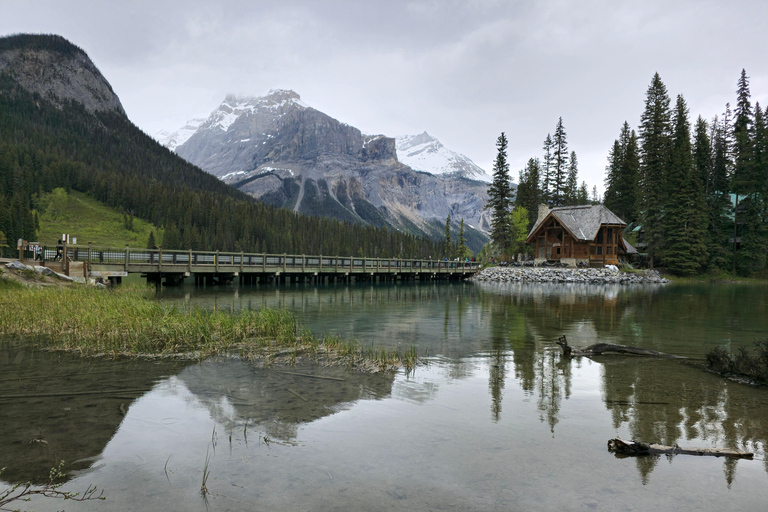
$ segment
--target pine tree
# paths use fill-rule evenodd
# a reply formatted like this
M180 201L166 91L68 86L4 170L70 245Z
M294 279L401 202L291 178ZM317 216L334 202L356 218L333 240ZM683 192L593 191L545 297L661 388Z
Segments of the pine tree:
M154 233L152 229L148 238L146 247L147 249L151 249L156 248L157 245Z
M451 217L450 212L446 218L445 229L445 238L444 242L445 244L445 248L444 253L446 256L451 254L452 250L452 244L450 228L451 224Z
M766 239L765 185L763 167L765 159L765 121L758 104L753 112L750 100L749 79L743 69L737 87L737 100L733 128L733 145L734 164L731 190L736 193L740 206L735 209L737 232L740 248L734 254L735 260L733 266L739 274L750 275L762 271L766 263Z
M630 129L629 124L625 121L620 133L620 137L616 140L608 158L609 164L606 170L604 205L629 224L637 219L638 184L639 160L637 140L634 130Z
M529 219L529 224L535 223L539 205L543 200L543 193L540 187L540 176L541 172L540 167L539 160L534 158L530 158L527 163L525 168L520 171L517 192L515 202L515 208L525 208L528 213Z
M471 258L472 254L466 243L465 233L464 226L464 219L462 218L460 222L459 236L455 254L455 256L462 260L466 258Z
M712 164L706 187L707 195L707 208L709 215L708 223L709 259L708 269L713 270L726 270L731 268L731 261L734 251L734 244L730 240L734 234L733 208L731 203L729 178L732 169L731 148L731 115L730 106L728 103L722 119L713 118L710 138L712 145Z
M565 204L565 193L568 170L568 163L569 157L568 153L567 136L563 124L562 117L560 117L556 126L555 132L551 141L552 147L552 168L549 177L548 189L550 193L550 201L553 206L560 206Z
M553 155L552 157L553 142L550 134L547 134L543 146L544 156L541 168L541 180L542 200L547 204L551 204L552 194L552 190L550 187L552 182L553 164Z
M564 203L567 205L574 205L578 204L577 200L578 182L578 163L575 151L571 151L570 156L569 165L564 197Z
M766 136L766 121L760 106L757 102L754 111L754 120L752 152L752 158L748 180L747 194L743 204L747 204L743 218L744 223L741 238L741 246L738 257L738 270L745 275L753 275L762 272L766 267L766 252L768 248L768 215L766 208L765 185L768 165L768 150Z
M663 228L667 193L666 178L666 170L669 165L671 135L670 102L666 87L656 72L646 94L645 109L641 117L639 132L641 161L639 180L642 198L639 212L644 234L644 240L650 268L662 257L665 238Z
M682 95L678 95L674 113L674 128L670 153L670 163L667 174L668 199L665 206L664 225L665 240L664 260L670 269L678 275L696 275L707 260L705 235L706 229L706 217L703 208L705 203L698 175L694 168L687 105Z
M510 228L507 215L510 210L512 193L509 172L509 165L507 161L507 151L508 141L503 131L498 138L496 145L498 152L494 164L493 179L488 191L488 201L484 207L491 210L491 229L490 238L500 255L506 255L511 241Z

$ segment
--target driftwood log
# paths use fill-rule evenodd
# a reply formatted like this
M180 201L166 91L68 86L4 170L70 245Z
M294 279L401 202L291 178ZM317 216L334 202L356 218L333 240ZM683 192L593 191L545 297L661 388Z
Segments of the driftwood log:
M559 337L557 344L561 346L565 357L590 356L601 355L607 353L611 353L630 354L648 356L672 358L683 358L683 357L652 350L618 344L602 343L591 345L583 349L577 349L570 346L569 345L565 335Z
M685 449L677 445L669 446L631 441L625 441L618 438L608 440L608 450L613 453L623 456L638 456L664 454L674 455L678 454L704 456L704 455L734 458L743 458L752 459L754 454L750 452L728 449L704 448L697 448Z

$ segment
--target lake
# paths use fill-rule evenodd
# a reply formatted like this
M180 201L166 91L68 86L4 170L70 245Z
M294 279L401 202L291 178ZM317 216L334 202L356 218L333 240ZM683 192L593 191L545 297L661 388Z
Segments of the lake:
M42 499L12 505L40 510L263 510L276 511L313 510L521 510L762 510L768 502L768 465L764 454L768 432L768 391L729 381L701 370L702 357L715 346L736 349L768 336L768 291L764 285L658 285L477 284L465 283L167 288L160 299L177 305L233 310L265 307L290 309L312 333L331 333L389 349L415 346L425 362L411 373L364 374L336 366L297 365L264 369L237 358L216 358L198 363L171 361L111 361L29 351L18 341L0 345L0 467L6 467L2 482L41 481L56 460L65 460L69 475L64 489L81 492L91 483L104 490L105 501L77 502ZM607 451L606 442L613 437L687 447L737 448L756 452L754 461L692 456L620 458ZM663 359L616 355L566 360L554 341L564 334L575 348L606 341L682 355L688 359ZM200 495L203 480L210 494Z

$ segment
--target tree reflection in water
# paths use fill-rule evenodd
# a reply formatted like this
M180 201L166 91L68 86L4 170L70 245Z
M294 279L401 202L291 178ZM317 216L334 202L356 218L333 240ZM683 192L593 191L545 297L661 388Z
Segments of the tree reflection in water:
M765 420L768 409L765 391L725 380L703 371L700 361L708 349L724 337L737 338L738 319L760 314L755 310L766 307L765 293L759 292L746 301L742 298L735 307L733 292L708 293L679 286L651 290L617 286L509 284L505 285L484 285L480 299L484 309L491 312L490 390L492 399L491 412L495 421L500 418L505 377L505 361L511 357L515 368L515 378L524 390L536 396L542 422L548 425L553 436L558 423L562 400L571 398L572 378L571 367L581 362L562 358L553 341L563 333L583 346L601 341L639 346L689 356L686 361L615 355L598 356L591 359L601 367L601 395L616 430L626 428L634 440L671 445L698 445L755 451L763 460L768 433ZM648 455L635 460L642 482L647 483L660 458ZM724 458L723 471L729 489L734 480L739 460Z

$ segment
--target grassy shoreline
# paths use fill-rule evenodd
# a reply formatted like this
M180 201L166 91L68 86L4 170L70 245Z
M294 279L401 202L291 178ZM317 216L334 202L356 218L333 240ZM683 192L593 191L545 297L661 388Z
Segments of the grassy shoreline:
M82 286L48 287L13 287L5 288L0 309L0 336L20 338L40 349L70 351L86 356L127 357L180 357L200 359L215 355L236 354L247 359L264 361L265 366L277 362L295 363L298 358L310 358L325 364L342 364L365 371L390 371L400 368L411 369L418 363L414 347L404 353L374 347L366 348L357 342L344 341L332 336L316 337L300 326L294 315L286 310L242 310L236 313L206 310L196 307L186 310L157 301L151 288L133 287L105 290Z

